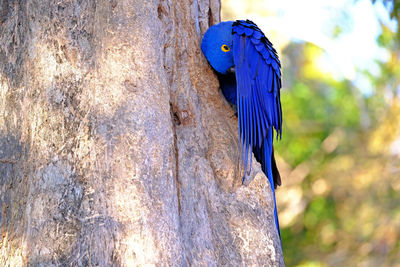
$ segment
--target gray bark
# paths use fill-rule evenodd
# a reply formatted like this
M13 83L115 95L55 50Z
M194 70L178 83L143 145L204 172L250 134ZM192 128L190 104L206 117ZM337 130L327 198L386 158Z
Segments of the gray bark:
M2 0L0 6L0 218L1 225L0 266L132 266L150 264L161 266L214 266L283 265L280 243L274 224L272 195L267 181L258 164L253 162L253 181L244 187L238 174L238 147L237 122L231 109L218 90L218 82L202 54L199 46L202 35L209 26L219 21L219 2L215 0L183 1L179 0L143 1L128 0L66 1L44 0Z

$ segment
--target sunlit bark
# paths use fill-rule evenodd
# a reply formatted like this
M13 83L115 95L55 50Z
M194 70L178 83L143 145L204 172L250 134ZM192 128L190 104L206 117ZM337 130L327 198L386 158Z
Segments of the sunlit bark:
M26 265L131 266L147 264L179 266L192 265L247 265L256 264L283 265L279 239L274 226L271 192L259 167L255 162L252 184L242 187L236 174L237 146L237 122L231 110L218 91L218 82L200 51L199 44L202 35L209 25L219 20L219 1L135 1L129 0L113 1L38 1L23 1L3 1L0 14L0 184L1 224L0 265L22 266Z

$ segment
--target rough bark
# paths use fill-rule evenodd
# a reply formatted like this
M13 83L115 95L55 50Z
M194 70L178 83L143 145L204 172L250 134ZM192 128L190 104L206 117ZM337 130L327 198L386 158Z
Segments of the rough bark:
M201 36L209 26L219 21L219 2L215 0L183 1L179 0L143 1L128 0L66 1L44 0L2 0L0 7L0 216L1 227L0 265L23 266L89 266L134 266L148 264L173 266L208 265L214 266L283 265L279 239L274 226L272 196L266 179L257 163L253 163L253 182L242 187L237 171L238 151L237 122L231 109L218 90L218 81L200 51Z

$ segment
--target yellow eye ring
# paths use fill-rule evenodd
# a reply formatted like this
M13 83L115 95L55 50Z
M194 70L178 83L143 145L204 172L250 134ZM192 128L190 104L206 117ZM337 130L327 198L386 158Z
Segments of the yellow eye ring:
M229 52L230 50L229 46L228 46L225 44L224 43L221 47L221 50L224 52Z

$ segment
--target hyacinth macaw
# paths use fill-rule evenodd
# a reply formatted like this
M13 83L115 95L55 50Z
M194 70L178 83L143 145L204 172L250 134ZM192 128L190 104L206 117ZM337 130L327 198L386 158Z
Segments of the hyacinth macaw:
M206 32L201 43L201 48L208 61L217 73L222 91L226 99L237 108L241 158L240 171L243 175L242 183L250 172L252 153L254 151L255 158L261 163L262 169L268 178L274 197L274 206L275 222L277 230L280 235L275 196L275 188L282 183L275 161L273 146L273 128L275 128L278 137L280 138L282 133L282 113L280 99L281 78L280 63L276 50L272 47L272 43L268 40L260 29L251 21L238 20L222 22L209 28ZM249 157L250 162L248 166Z

